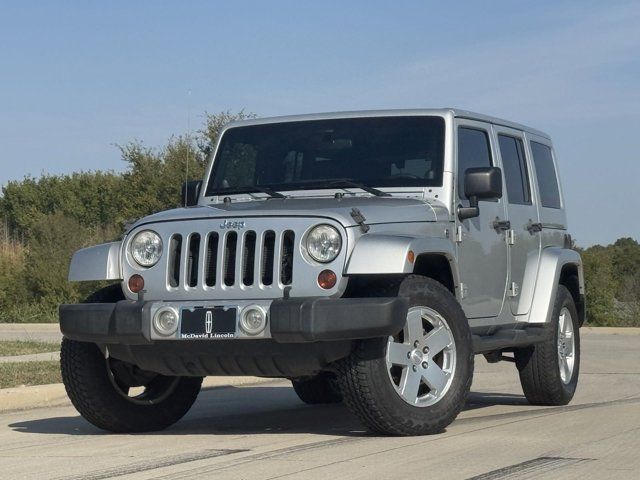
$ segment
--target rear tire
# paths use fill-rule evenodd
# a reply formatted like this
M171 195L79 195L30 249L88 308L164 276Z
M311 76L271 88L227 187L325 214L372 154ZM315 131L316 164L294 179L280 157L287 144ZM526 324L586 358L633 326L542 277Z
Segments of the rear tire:
M351 355L341 363L339 380L345 403L370 430L383 434L403 436L432 434L442 432L456 417L463 407L472 382L474 359L470 329L461 307L450 291L437 281L421 276L411 275L402 281L397 295L409 297L410 305L405 328L394 337L361 341Z
M323 372L312 377L301 379L296 379L292 380L293 387L300 400L308 404L325 404L338 403L342 402L342 396L335 375L329 372Z
M563 285L559 285L556 296L548 338L543 342L530 347L519 349L515 352L516 365L519 371L520 379L524 394L529 402L534 405L547 405L558 406L568 404L574 396L579 377L580 355L579 318L573 297L567 288Z

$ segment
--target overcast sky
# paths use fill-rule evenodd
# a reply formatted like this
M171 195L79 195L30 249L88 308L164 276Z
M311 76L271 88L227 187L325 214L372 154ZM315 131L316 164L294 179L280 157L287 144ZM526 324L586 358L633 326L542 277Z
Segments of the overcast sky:
M173 134L185 133L189 121L197 129L204 112L245 109L262 116L337 110L455 106L507 118L536 127L552 135L559 157L571 229L580 244L608 243L623 235L640 239L640 133L640 2L538 1L528 3L507 1L478 2L276 1L263 2L113 2L2 2L0 13L0 184L29 175L101 169L121 170L124 165L115 146L137 138L150 146L160 146Z

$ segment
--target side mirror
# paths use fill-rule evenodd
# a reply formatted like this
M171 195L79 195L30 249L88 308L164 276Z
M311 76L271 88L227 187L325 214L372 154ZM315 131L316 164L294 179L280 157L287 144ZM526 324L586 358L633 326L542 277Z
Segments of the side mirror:
M202 184L202 180L191 180L184 183L181 190L181 202L187 207L194 206L198 204L198 199L200 192Z
M497 199L502 197L502 173L499 167L482 167L478 168L471 168L466 170L464 182L465 195L469 200L469 207L458 207L458 218L462 220L479 216L479 208L478 204L479 200Z

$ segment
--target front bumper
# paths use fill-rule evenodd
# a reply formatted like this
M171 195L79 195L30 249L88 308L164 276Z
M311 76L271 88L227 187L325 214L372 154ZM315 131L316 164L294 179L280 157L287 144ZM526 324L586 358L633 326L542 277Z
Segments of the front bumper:
M301 298L277 299L271 302L268 312L268 325L271 339L278 343L295 343L324 342L382 337L395 334L403 328L408 307L408 299L391 297L385 298L342 298L310 297ZM69 339L108 345L144 345L164 342L153 338L151 326L151 312L157 308L160 302L138 302L126 300L115 303L80 304L64 304L59 309L60 327L63 335ZM214 339L205 339L201 342L218 342Z

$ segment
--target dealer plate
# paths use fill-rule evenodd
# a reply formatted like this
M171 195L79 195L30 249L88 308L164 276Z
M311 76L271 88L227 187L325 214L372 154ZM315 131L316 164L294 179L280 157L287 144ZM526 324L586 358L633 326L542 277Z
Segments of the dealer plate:
M181 308L181 339L223 339L236 337L236 324L237 308L212 307Z

